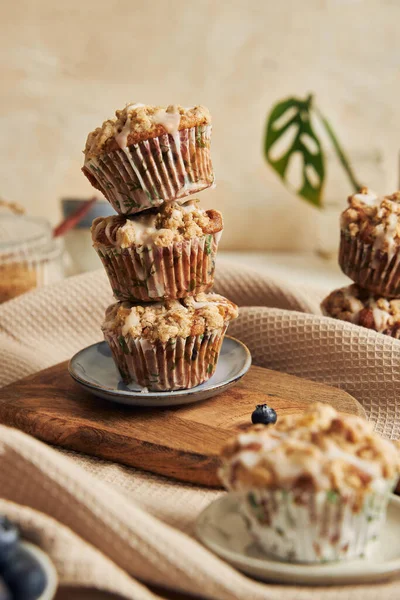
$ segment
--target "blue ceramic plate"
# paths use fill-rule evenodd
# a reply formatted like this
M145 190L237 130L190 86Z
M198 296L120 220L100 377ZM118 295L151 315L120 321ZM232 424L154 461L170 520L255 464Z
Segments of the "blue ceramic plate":
M110 350L106 342L99 342L80 351L72 358L69 364L69 373L83 388L95 395L108 400L128 405L148 407L182 405L207 399L234 385L248 370L251 364L251 356L249 351L243 343L233 338L225 336L222 347L216 371L210 380L192 389L167 392L145 392L136 384L124 384L112 358Z

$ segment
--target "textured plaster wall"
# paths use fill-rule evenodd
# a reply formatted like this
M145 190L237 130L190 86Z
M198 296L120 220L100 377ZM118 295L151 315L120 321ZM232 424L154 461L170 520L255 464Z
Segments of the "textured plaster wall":
M391 191L397 183L397 156L399 145L400 46L399 41L400 3L396 0L141 0L65 0L14 0L0 5L1 24L0 195L25 204L32 214L45 214L55 223L59 217L59 199L63 196L90 196L91 187L80 172L85 135L127 102L206 104L214 115L213 156L217 178L217 189L200 194L205 205L219 207L224 213L226 228L223 239L225 248L269 248L292 249L312 248L315 243L316 211L284 190L262 159L261 147L266 114L275 100L291 94L305 95L309 91L314 91L323 110L335 124L346 147L353 154L364 179ZM347 185L336 180L337 170L329 186L329 196L346 194Z

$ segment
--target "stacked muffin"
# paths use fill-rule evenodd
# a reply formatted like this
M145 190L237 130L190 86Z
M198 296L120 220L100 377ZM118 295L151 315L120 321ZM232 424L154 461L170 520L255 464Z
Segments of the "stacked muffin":
M349 207L341 214L341 237L339 255L339 263L344 273L352 279L354 284L334 291L322 302L321 307L325 315L357 324L400 339L400 192L380 198L364 187L360 192L349 197Z
M209 292L213 284L216 254L223 227L222 214L216 210L203 210L191 195L214 185L214 174L210 156L211 116L205 107L184 108L177 106L161 107L130 104L87 136L83 171L93 186L102 192L117 212L116 216L94 219L92 226L93 245L104 265L117 302L108 307L102 329L122 378L127 383L134 381L145 389L163 391L194 387L209 379L215 371L224 335L230 320L237 317L238 307L224 297Z

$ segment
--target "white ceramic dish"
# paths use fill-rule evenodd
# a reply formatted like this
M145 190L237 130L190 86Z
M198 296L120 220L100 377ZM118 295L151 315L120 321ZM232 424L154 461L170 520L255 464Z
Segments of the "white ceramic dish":
M365 583L388 579L400 573L400 498L392 495L388 508L387 521L383 528L380 540L376 544L373 556L365 560L311 565L282 562L269 556L262 551L250 536L238 508L238 501L235 494L224 494L205 509L198 518L196 525L196 533L201 542L211 550L241 571L256 578L267 581L295 584L318 585L335 585Z
M192 389L167 392L145 392L136 384L124 384L112 358L110 350L106 342L99 342L80 351L72 358L69 364L69 373L82 387L91 393L104 399L128 405L149 407L182 405L207 399L234 385L248 370L251 364L251 356L249 351L243 343L225 335L216 371L210 380Z
M57 571L54 565L46 553L36 546L30 543L26 542L22 542L22 546L34 556L40 564L46 575L47 579L47 584L46 588L38 600L52 600L54 597L57 589L58 583Z

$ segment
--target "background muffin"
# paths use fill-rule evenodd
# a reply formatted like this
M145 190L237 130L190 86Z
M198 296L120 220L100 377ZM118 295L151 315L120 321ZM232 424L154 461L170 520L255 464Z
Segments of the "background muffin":
M339 255L339 263L344 273L350 277L357 284L379 295L394 297L400 295L400 192L379 199L376 195L364 188L360 192L348 198L349 206L341 215L341 239Z
M213 286L216 254L223 227L222 214L215 210L201 210L196 199L181 205L174 203L165 204L160 208L129 218L120 216L99 218L92 223L92 233L93 245L101 259L108 275L116 300L149 301L179 298L209 290Z
M342 415L326 404L314 403L303 414L280 417L275 426L257 426L229 442L222 452L221 480L227 488L239 494L241 508L251 533L266 550L285 560L299 562L320 562L351 559L369 554L381 530L390 493L395 487L400 471L400 454L398 446L374 433L372 424L356 416Z
M115 303L108 308L102 328L104 336L110 347L115 361L123 379L127 383L134 381L144 388L161 391L194 387L209 379L215 371L224 335L230 320L236 318L238 314L237 306L222 296L202 293L194 297L149 304Z
M321 304L321 308L324 315L356 324L399 339L400 337L400 299L389 299L374 295L355 284L334 291L327 296Z
M165 201L181 200L214 184L214 175L210 155L211 117L207 109L201 106L186 108L176 105L166 107L129 104L122 110L117 110L115 118L104 122L102 126L91 132L88 136L84 152L85 162L82 170L94 187L101 191L119 214L132 214L161 204Z

